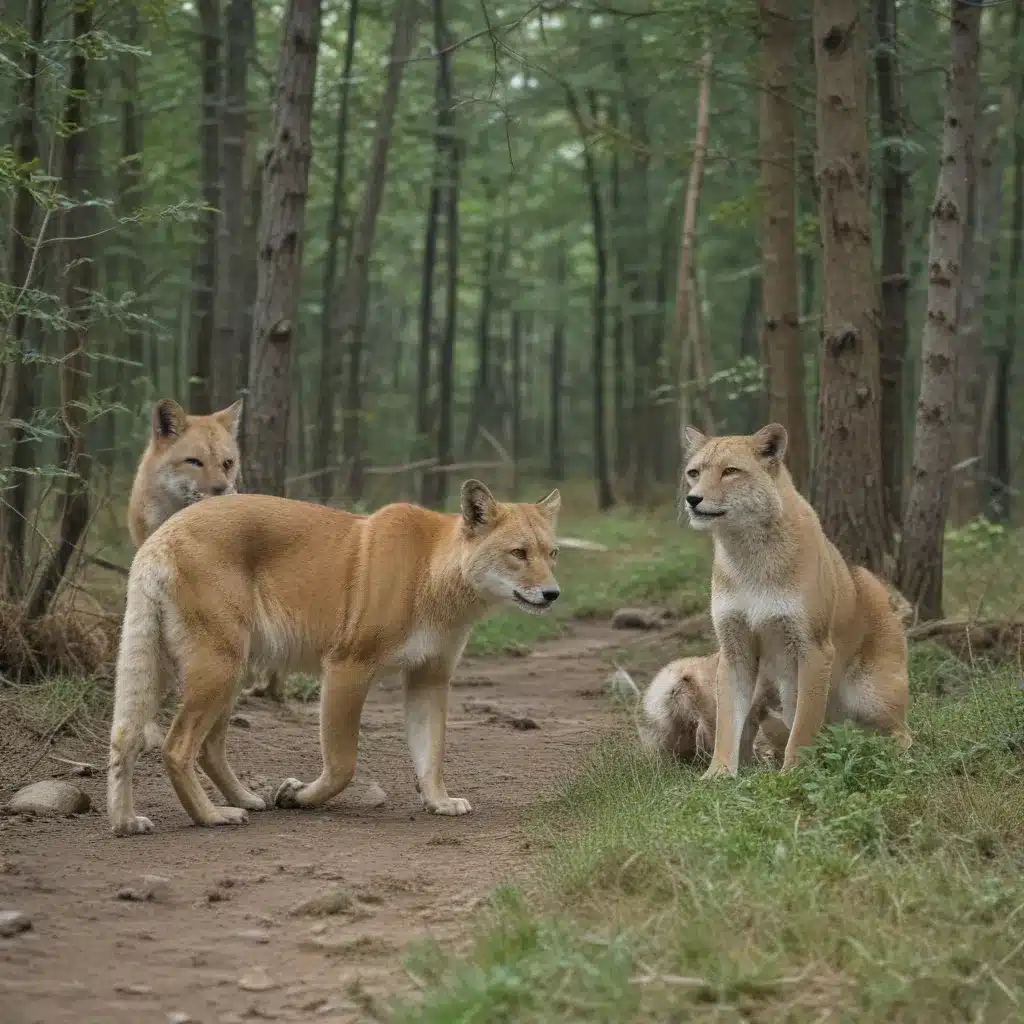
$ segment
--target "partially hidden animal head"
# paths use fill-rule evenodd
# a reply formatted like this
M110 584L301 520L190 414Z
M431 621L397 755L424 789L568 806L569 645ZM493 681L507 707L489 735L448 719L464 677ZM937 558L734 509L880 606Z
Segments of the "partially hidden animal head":
M668 758L688 763L711 755L714 746L716 708L715 687L719 656L717 651L712 655L679 659L663 667L652 680L644 696L640 711L639 730L642 743L648 748Z
M686 442L685 463L679 491L680 518L684 513L695 529L736 528L771 520L781 513L780 478L789 474L784 465L788 434L781 424L771 423L752 435L709 437L689 425L685 431Z
M162 399L154 405L152 416L152 431L148 457L155 470L155 479L168 504L183 508L208 497L232 493L237 490L239 456L238 439L241 421L242 399L223 410L209 415L190 415L176 402L170 399Z
M488 601L515 605L531 613L545 612L560 595L560 588L554 574L557 552L555 530L561 499L557 489L537 503L499 503L484 484L476 480L468 480L462 486L460 527L465 544L462 556L462 568L465 579L477 594Z

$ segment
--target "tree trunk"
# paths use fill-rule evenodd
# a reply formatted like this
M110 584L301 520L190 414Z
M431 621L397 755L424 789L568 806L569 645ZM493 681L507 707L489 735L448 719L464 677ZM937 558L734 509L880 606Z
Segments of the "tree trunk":
M361 498L364 480L361 429L363 396L362 391L362 350L368 294L369 263L373 248L377 219L384 191L394 119L405 69L414 44L418 9L417 0L395 0L394 25L389 57L387 82L379 109L361 207L352 238L347 268L340 296L340 344L349 357L344 418L344 453L350 469L349 493L356 500Z
M1018 309L1021 299L1021 277L1024 270L1024 0L1017 0L1014 7L1012 65L1012 119L1011 123L1012 163L1008 273L1004 340L995 360L994 378L995 388L988 470L990 485L987 503L987 517L998 522L1009 522L1011 507L1012 446L1011 442L1010 401L1015 350L1018 330Z
M691 386L690 371L694 364L692 345L697 341L691 329L691 309L696 301L693 288L695 279L694 266L698 207L708 141L710 113L710 87L713 53L709 40L699 63L699 76L696 130L689 176L683 204L682 233L678 265L675 309L670 340L671 351L678 352L679 365L678 394L680 451L686 450L685 429L689 424L691 405L689 391ZM700 429L707 434L714 434L714 425L710 422L701 422Z
M739 356L741 360L752 362L756 365L761 363L759 330L762 314L762 280L760 275L751 275L739 329ZM741 433L752 434L768 421L765 408L765 396L762 391L745 397L738 412L736 430Z
M445 18L443 0L434 0L435 47L438 52L437 107L438 144L444 142L444 151L439 150L439 157L444 156L442 187L444 203L446 275L445 290L445 316L439 355L439 379L437 421L437 449L438 466L442 468L453 462L453 420L455 345L457 329L458 267L458 246L459 142L456 132L452 41ZM442 508L447 497L449 475L443 471L434 474L429 502L435 507Z
M626 321L623 305L623 296L625 289L623 268L625 259L620 238L621 228L621 177L618 144L612 150L610 172L611 214L610 218L615 256L615 278L616 300L614 304L612 328L613 358L613 393L615 436L615 453L614 457L615 475L621 481L629 474L630 450L630 411L627 405L628 384L626 350ZM616 110L613 104L609 108L609 122L612 133L616 133L618 129Z
M870 163L867 123L866 44L867 27L858 0L813 0L813 22L817 92L818 177L824 271L822 345L820 358L817 464L813 488L815 505L826 534L850 562L881 573L890 542L882 497L878 325L878 304L871 246Z
M548 473L551 480L557 482L565 479L565 467L562 428L562 410L566 360L566 316L568 265L567 246L560 242L557 252L555 274L555 283L557 307L551 337L550 363L549 422L548 444L549 448Z
M208 414L211 410L211 397L217 245L222 190L221 186L219 125L221 98L220 44L221 36L219 0L198 0L197 7L201 33L202 94L200 139L202 194L206 208L201 214L200 233L193 270L193 302L191 324L191 357L189 388L189 408L193 414Z
M957 329L963 283L962 270L968 218L969 178L972 170L977 112L981 12L976 4L953 0L950 28L950 63L942 155L931 224L927 312L922 340L922 370L915 428L913 465L899 552L898 586L924 620L942 618L943 550L944 529L952 486L953 422L956 406L958 347Z
M477 357L470 416L464 447L465 459L471 458L475 441L483 422L486 405L491 401L490 328L494 294L494 267L495 259L494 246L496 222L492 216L488 223L484 246L484 250L480 305L477 330ZM488 206L493 205L494 195L488 192Z
M897 13L896 0L876 0L875 12L878 41L875 58L880 127L884 142L882 162L882 256L880 355L883 489L885 508L890 528L902 520L903 442L903 385L907 332L907 295L909 280L906 270L905 243L905 209L909 188L909 176L903 166L903 147L906 135L898 54Z
M96 170L95 129L89 125L85 109L89 86L87 48L75 48L71 57L68 89L62 119L65 132L61 162L61 192L73 202L61 215L62 250L60 260L65 279L64 302L68 323L64 333L63 355L59 370L61 408L58 458L64 477L58 540L27 601L26 613L31 619L48 611L88 526L90 514L89 485L91 462L84 443L88 413L89 371L86 344L92 304L97 284L95 252L96 221L93 191ZM73 7L72 37L83 41L93 30L93 5L84 3Z
M794 0L760 0L762 92L760 102L760 171L762 214L762 350L766 376L769 420L784 423L790 436L785 458L797 488L804 490L808 484L810 464L810 448L806 406L803 351L799 320L796 188L796 141L793 86L797 37Z
M33 244L36 204L29 188L18 188L15 194L9 247L10 289L17 298L9 329L13 353L3 381L3 407L12 409L9 430L11 482L0 511L3 530L3 588L13 598L21 597L25 583L24 574L25 541L32 470L35 464L35 445L24 426L32 418L37 371L34 363L27 359L29 319L20 307L32 282L34 248ZM27 39L19 88L17 119L14 126L13 147L19 170L23 174L39 155L37 135L39 52L43 43L45 12L45 0L29 0L25 14Z
M260 493L281 495L285 493L293 358L301 279L303 224L312 151L311 124L321 18L320 0L289 0L283 25L273 128L264 168L257 293L253 317L249 382L250 399L245 451L247 488Z
M248 98L247 77L249 61L248 47L253 16L253 0L229 0L226 15L226 58L225 95L219 131L223 165L222 212L219 222L216 275L214 352L212 359L212 406L218 409L227 407L236 399L240 376L241 334L244 328L245 167L248 120Z
M517 501L521 476L522 438L522 316L516 309L511 315L510 340L511 357L510 376L510 400L509 405L510 423L509 438L512 463L512 500Z
M326 470L332 458L335 434L336 395L338 384L338 366L335 358L336 344L335 304L334 297L337 284L340 242L344 234L346 167L350 94L360 0L349 0L345 53L338 98L338 119L335 143L335 158L330 213L326 229L326 254L324 263L321 305L320 379L318 392L315 469ZM322 471L317 479L318 497L326 503L333 494L334 474Z

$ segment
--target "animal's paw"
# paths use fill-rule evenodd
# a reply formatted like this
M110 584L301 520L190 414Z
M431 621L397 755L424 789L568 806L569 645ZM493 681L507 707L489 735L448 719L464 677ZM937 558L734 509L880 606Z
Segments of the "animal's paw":
M705 772L701 777L701 781L715 780L713 779L735 777L737 773L731 770L729 766L719 761L712 760L709 766Z
M439 800L431 802L427 802L426 806L428 811L437 814L451 816L460 816L470 813L472 809L470 802L463 798L446 797Z
M203 822L204 826L212 827L224 825L228 825L235 826L248 824L248 813L244 808L230 807L217 807L216 814L210 817L207 821Z
M289 809L296 809L302 807L297 798L297 793L305 787L300 780L293 778L287 778L280 784L274 795L274 805L280 808Z
M249 811L257 812L266 810L266 801L261 797L253 793L246 793L239 801L237 805Z
M112 826L112 830L115 835L122 836L138 835L152 833L154 829L153 823L147 818L143 816L135 816L127 820L119 823Z

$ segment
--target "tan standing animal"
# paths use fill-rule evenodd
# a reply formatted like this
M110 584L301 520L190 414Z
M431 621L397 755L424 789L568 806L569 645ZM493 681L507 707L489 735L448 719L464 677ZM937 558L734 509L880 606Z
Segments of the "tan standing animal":
M367 517L274 496L237 495L195 505L174 516L142 545L132 565L116 678L108 780L108 815L115 834L151 832L153 824L133 810L132 775L147 725L156 713L165 673L181 676L183 703L164 741L164 763L181 803L197 825L241 824L265 802L242 785L226 761L225 736L234 699L250 666L320 671L322 774L310 784L287 778L278 788L273 802L280 807L317 807L344 790L355 772L361 710L370 684L387 667L404 672L406 732L423 804L434 813L459 816L472 810L467 800L448 795L442 774L450 678L476 620L504 605L539 613L550 607L560 592L552 570L557 554L553 532L561 498L556 490L538 504L499 504L483 484L471 480L462 485L461 514L448 515L407 504L392 504ZM196 760L231 805L217 808L205 793L196 773Z
M713 752L716 732L716 680L719 662L719 651L710 655L677 659L661 668L646 689L638 714L638 726L641 743L646 748L668 759L689 763L710 758ZM762 686L755 696L750 717L758 730L754 746L755 757L767 763L781 761L790 732L771 706L774 689Z
M912 741L905 720L909 700L906 639L884 583L864 568L851 568L823 532L816 513L796 489L784 461L788 434L783 426L772 423L751 436L708 438L692 427L686 429L688 448L679 498L693 528L711 531L714 543L711 613L721 653L718 675L715 747L705 778L736 774L740 763L749 758L753 741L749 718L758 679L772 680L777 688L783 721L790 730L783 768L797 764L800 748L813 743L823 723L849 719L864 727L892 735L906 748Z

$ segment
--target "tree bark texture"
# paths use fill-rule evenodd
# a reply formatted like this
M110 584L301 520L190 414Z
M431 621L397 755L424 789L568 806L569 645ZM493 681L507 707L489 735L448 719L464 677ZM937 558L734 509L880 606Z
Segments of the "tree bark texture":
M202 193L205 209L200 215L199 234L193 271L189 395L189 409L195 414L208 414L211 410L211 396L217 249L221 200L220 131L221 86L222 82L220 61L221 33L219 0L197 0L201 38L201 116L200 139Z
M871 246L870 161L867 125L866 48L867 23L858 0L813 0L813 26L817 88L817 172L823 252L823 317L819 377L817 464L813 488L814 503L826 534L850 562L882 573L884 556L891 545L883 505L880 428L881 424L878 331L878 303Z
M61 216L62 247L60 261L64 282L64 301L68 323L64 332L63 355L59 370L60 400L60 431L57 454L63 473L59 535L27 601L26 614L32 619L49 610L88 526L90 515L89 486L91 463L85 444L89 374L87 348L90 308L97 284L95 252L96 208L87 203L92 197L96 171L95 130L89 125L86 110L88 91L88 56L80 48L71 55L68 87L62 119L66 130L61 157L61 192L73 201ZM78 3L72 11L72 36L77 40L88 36L93 30L93 3Z
M345 233L344 224L349 113L352 72L358 24L359 0L349 0L347 28L343 67L338 96L338 119L335 143L335 155L330 214L328 219L321 303L321 342L315 454L315 469L327 470L334 449L336 401L339 361L335 358L338 349L335 316L335 291L337 286L340 243ZM322 471L316 479L320 501L328 501L333 492L334 474Z
M695 273L694 269L698 208L708 144L710 113L710 88L713 54L711 43L707 42L699 65L698 101L695 137L689 175L683 202L682 232L679 253L675 307L670 338L670 351L679 353L678 397L680 450L686 450L685 429L689 424L692 407L700 407L704 413L709 407L706 394L706 379L702 381L694 373L698 361L694 348L698 341L692 330L691 310L696 300L694 292ZM698 391L704 391L703 400L695 404L688 393L695 384ZM708 434L714 434L714 425L702 416L701 430Z
M768 420L785 424L789 437L785 458L797 488L804 490L809 481L810 451L802 343L799 320L796 188L796 138L793 87L797 38L795 0L760 0L761 59L760 134L759 148L762 220L762 328L761 337L762 357L766 372Z
M394 119L405 69L415 41L418 6L416 0L395 0L393 35L390 48L387 81L378 113L361 207L353 234L345 278L341 289L339 307L341 349L348 353L343 448L349 468L349 494L358 501L362 494L364 478L361 429L363 414L362 350L368 295L369 263L373 248L377 220L385 186Z
M16 307L10 327L14 351L3 382L3 407L12 410L9 430L11 481L0 510L3 527L3 586L9 595L18 599L25 584L25 543L32 470L35 464L35 445L24 425L30 422L33 412L36 372L34 364L27 358L29 317ZM38 91L39 49L44 41L45 0L28 0L25 14L28 43L23 59L13 140L15 157L20 169L31 165L38 157ZM10 287L16 296L31 286L36 203L28 188L18 188L15 194L9 247Z
M623 298L625 292L624 271L625 257L621 243L615 243L615 283L616 299L613 307L612 330L613 364L613 394L615 437L614 465L616 477L622 480L628 476L630 457L630 432L631 412L627 403L628 385L626 331L626 321ZM612 151L610 162L610 222L612 237L618 238L621 228L621 177L619 152L617 144ZM616 108L612 103L609 107L609 125L613 134L618 131Z
M548 449L548 475L552 481L562 481L565 477L565 466L562 421L563 394L565 383L566 353L566 290L568 275L567 245L559 243L554 277L557 307L551 333Z
M880 351L882 462L885 510L890 524L901 523L903 504L903 409L904 369L907 338L907 296L909 280L906 269L905 234L909 179L902 160L906 131L898 54L897 13L896 0L876 0L875 9L877 38L875 68L880 126L883 139L882 162L881 322Z
M942 618L943 547L944 529L952 486L953 430L957 388L958 324L963 277L963 257L968 225L968 196L977 110L981 10L975 5L953 0L950 27L950 62L940 170L931 221L927 310L922 340L922 369L915 427L913 463L898 560L898 584L901 591L916 608L921 619Z
M311 124L321 17L320 0L289 0L283 25L272 136L264 164L257 292L254 310L249 375L249 410L245 451L247 488L256 492L280 495L285 494L292 373L302 262L302 236L312 150Z
M484 246L480 304L477 325L476 368L474 378L470 416L463 453L467 459L471 457L479 430L484 421L486 407L490 400L491 384L491 320L494 296L496 222L493 216L488 223ZM488 205L493 206L494 194L488 194Z
M245 192L244 188L248 121L248 91L249 41L252 34L253 0L229 0L226 13L226 31L225 92L219 130L219 139L223 161L222 172L222 214L218 221L217 268L215 276L214 349L212 360L211 405L219 410L235 401L241 382L241 337L245 326L244 295Z

